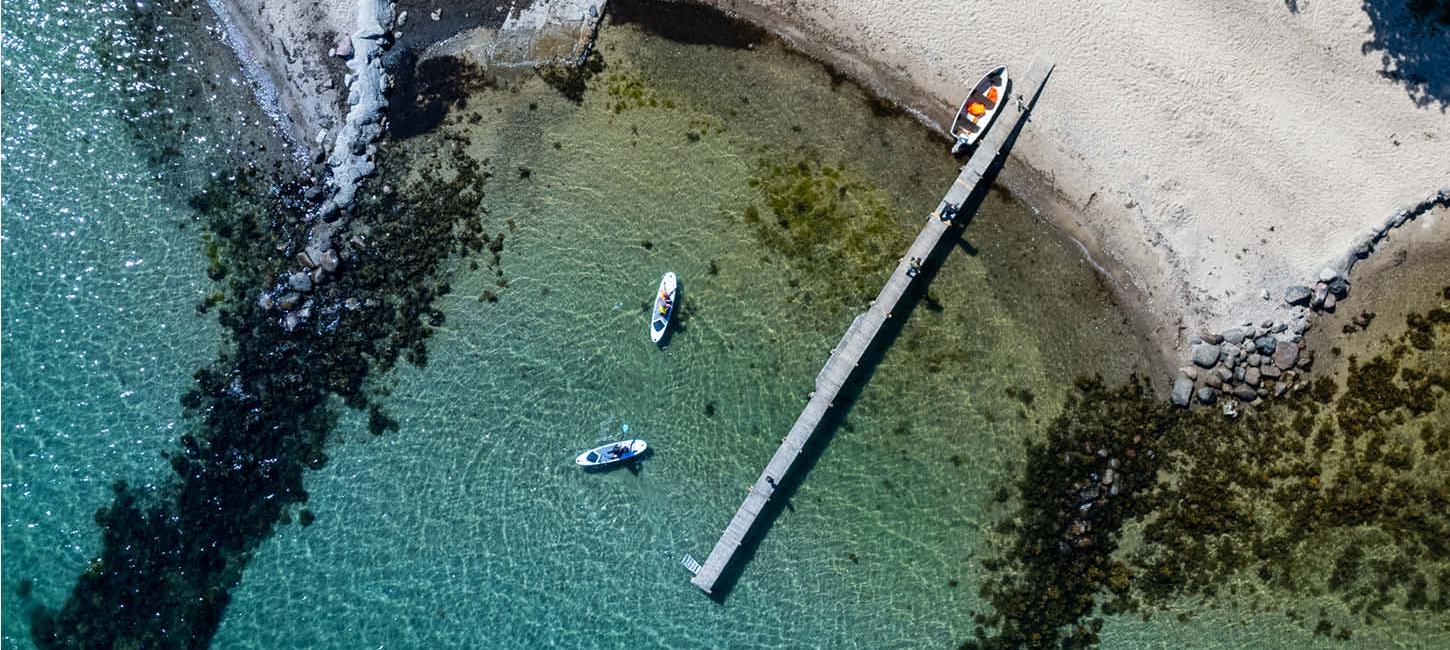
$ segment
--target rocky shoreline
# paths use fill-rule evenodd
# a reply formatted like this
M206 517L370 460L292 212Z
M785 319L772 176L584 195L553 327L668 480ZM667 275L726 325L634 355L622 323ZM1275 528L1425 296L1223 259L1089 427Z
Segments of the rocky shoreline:
M1369 230L1357 238L1351 250L1321 271L1312 285L1296 284L1283 289L1283 302L1294 311L1288 322L1263 321L1257 324L1251 321L1216 333L1205 333L1189 338L1191 363L1179 369L1174 379L1169 399L1176 406L1187 407L1192 404L1213 405L1225 396L1221 409L1225 415L1237 415L1235 401L1251 403L1263 398L1281 397L1303 386L1305 374L1313 364L1314 351L1307 347L1304 337L1316 312L1334 312L1350 291L1349 275L1357 263L1369 257L1392 231L1437 208L1450 208L1450 188L1444 188L1411 207L1398 211L1377 228ZM1356 319L1355 324L1364 328L1371 316ZM1261 296L1270 299L1269 289L1263 289Z

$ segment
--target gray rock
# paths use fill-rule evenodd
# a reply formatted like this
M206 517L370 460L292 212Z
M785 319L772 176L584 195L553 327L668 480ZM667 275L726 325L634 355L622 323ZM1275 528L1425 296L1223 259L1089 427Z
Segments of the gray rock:
M1237 409L1233 401L1225 401L1222 405L1222 412L1224 416L1232 418L1238 415Z
M1205 375L1203 382L1206 386L1214 389L1218 389L1222 387L1223 381L1217 372L1212 372Z
M336 271L340 261L337 252L331 248L322 252L321 257L318 261L318 266L323 270L330 273Z
M301 295L295 292L289 292L281 297L278 303L279 308L285 311L289 311L296 307L301 301Z
M298 262L307 268L310 269L316 268L317 264L314 257L311 254L314 249L309 248L302 252L298 253L296 258Z
M1259 368L1255 367L1250 367L1245 371L1244 382L1245 383L1251 386L1258 386L1261 381L1261 372Z
M1311 302L1311 306L1317 308L1321 306L1325 300L1328 294L1327 284L1323 282L1320 282L1315 285Z
M1349 284L1346 279L1341 277L1328 282L1326 286L1328 293L1337 297L1342 298L1348 293L1349 288Z
M1301 354L1296 366L1301 370L1309 368L1313 364L1314 358L1314 354L1312 350L1306 350Z
M1116 478L1116 470L1109 468L1103 472L1101 484L1108 486L1111 486L1114 482Z
M264 310L271 310L274 305L274 299L271 293L262 293L257 302L257 303L260 308Z
M1282 370L1276 366L1272 365L1264 365L1259 368L1259 370L1263 377L1268 378L1279 378L1282 374Z
M1236 386L1235 386L1232 392L1235 397L1246 402L1253 402L1258 396L1257 392L1253 387L1241 384Z
M1302 285L1293 285L1285 289L1284 296L1285 303L1292 305L1307 304L1313 298L1313 291L1310 287Z
M302 272L294 272L289 276L287 284L290 289L300 292L306 292L312 290L312 279L308 273Z
M1227 343L1235 345L1241 344L1245 338L1245 332L1239 328L1231 328L1226 330L1222 334L1223 340Z
M1261 365L1263 361L1263 357L1257 353L1253 353L1247 356L1246 363L1250 366L1256 367Z
M1219 346L1204 343L1196 346L1193 351L1193 360L1195 364L1205 368L1210 368L1216 364L1220 356L1221 350Z
M300 323L300 317L295 313L287 313L282 320L283 329L288 332L294 331Z
M1279 382L1275 387L1273 393L1275 397L1281 397L1288 392L1289 388L1289 384L1286 382Z
M1179 372L1191 379L1198 380L1198 369L1193 366L1187 366L1179 368Z
M1273 364L1284 371L1294 367L1300 357L1298 345L1287 341L1278 341L1273 354Z
M351 38L346 35L341 35L332 51L333 55L344 59L351 58L354 53L354 49Z
M356 310L361 306L361 302L357 298L353 297L349 297L344 300L344 307L348 310Z
M1247 370L1247 366L1239 366L1234 369L1233 377L1234 381L1239 382L1243 382L1245 378Z
M1287 331L1288 327L1287 323L1280 323L1271 328L1270 333L1273 334L1281 333Z
M1205 342L1213 345L1217 345L1223 342L1223 336L1215 333L1203 333L1200 338Z
M1194 381L1185 376L1180 375L1175 381L1170 395L1170 399L1173 404L1177 406L1184 407L1188 406L1194 390Z
M1217 391L1211 387L1205 386L1198 389L1197 394L1198 401L1204 404L1211 404L1216 401Z
M1271 294L1268 289L1261 289L1260 294L1260 299L1267 301L1271 299Z
M1259 336L1254 343L1256 348L1261 355L1269 355L1274 352L1277 340L1270 336Z
M1270 328L1275 324L1273 320L1266 319L1260 323L1260 328L1266 330Z
M1221 382L1225 383L1231 381L1234 375L1234 371L1226 366L1220 366L1215 370L1215 374L1217 375Z
M1323 304L1323 309L1327 311L1334 311L1337 301L1337 300L1334 294L1330 293L1326 297Z

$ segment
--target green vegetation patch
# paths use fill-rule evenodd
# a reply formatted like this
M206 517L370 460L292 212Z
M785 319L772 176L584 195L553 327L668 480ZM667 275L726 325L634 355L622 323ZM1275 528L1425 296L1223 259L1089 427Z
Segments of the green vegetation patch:
M886 194L861 174L842 165L833 166L821 160L819 154L809 149L799 149L782 160L760 159L748 183L758 191L758 198L744 209L741 218L769 252L795 276L818 278L828 287L826 293L833 310L840 305L856 307L870 300L887 274L892 271L910 236L889 208Z
M1334 611L1302 611L1291 604L1284 615L1317 634L1348 640L1355 620L1372 625L1394 612L1445 626L1450 605L1450 289L1445 288L1441 307L1408 317L1405 330L1366 362L1351 358L1343 378L1320 377L1309 390L1235 420L1208 409L1184 411L1170 407L1136 383L1116 389L1085 380L1041 441L1030 443L1028 469L1016 485L1020 505L1002 517L997 529L1012 541L983 563L988 572L981 591L993 609L977 614L978 631L966 647L1079 646L1096 644L1104 615L1133 612L1148 618L1186 600L1210 605L1223 601L1267 612L1311 597L1328 596Z

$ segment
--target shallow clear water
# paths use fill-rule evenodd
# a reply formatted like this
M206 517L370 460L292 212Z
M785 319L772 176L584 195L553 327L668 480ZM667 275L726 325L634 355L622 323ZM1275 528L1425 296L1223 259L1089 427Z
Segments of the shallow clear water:
M772 45L736 50L677 44L613 24L600 42L608 67L579 106L535 79L476 94L441 130L396 145L423 166L445 137L461 137L494 174L485 203L491 232L507 232L500 287L492 270L457 261L426 368L403 367L376 382L401 430L373 437L362 414L345 413L326 466L307 478L316 523L285 525L261 544L227 610L215 647L945 647L970 637L981 556L992 544L993 493L1020 473L1020 443L1057 412L1072 376L1099 371L1117 380L1144 362L1139 340L1074 245L1046 228L1028 208L994 194L986 202L875 370L870 382L722 605L696 592L677 560L687 551L702 559L803 404L812 379L854 314L851 269L803 270L765 247L740 216L762 191L749 183L761 159L790 163L806 158L841 168L895 215L893 250L903 249L956 173L944 144L901 115L879 114L850 84L835 84L823 68ZM31 648L24 613L33 603L59 604L99 544L91 513L108 502L111 481L161 481L169 472L158 452L172 448L182 423L177 398L224 342L220 327L193 307L214 289L186 200L210 171L226 173L244 142L269 140L231 63L213 40L176 61L161 87L176 90L210 79L216 100L193 117L180 161L150 163L155 145L134 139L104 88L115 81L81 46L99 41L115 7L7 6L4 131L4 645ZM1303 646L1308 636L1288 622L1225 610L1203 612L1193 624L1113 618L1104 636L1113 647ZM620 435L625 425L657 450L638 470L583 474L571 465L573 453ZM641 307L666 269L682 277L682 325L664 351L649 344ZM17 598L22 580L34 580L32 597ZM162 106L195 107L173 95Z
M470 138L470 152L496 172L486 203L492 229L507 231L502 267L509 285L499 289L492 271L458 267L426 368L398 370L383 403L403 425L398 433L375 438L352 416L327 466L308 482L316 524L283 527L252 563L217 639L218 647L327 646L619 647L636 643L677 647L807 646L910 647L954 645L968 636L985 505L1018 456L1016 443L1054 409L1071 374L1099 368L1129 333L1071 244L1048 233L1027 209L992 196L932 285L936 306L918 308L839 431L722 606L698 594L677 562L684 552L703 558L803 404L813 376L858 307L821 299L849 277L795 274L760 246L738 216L756 194L747 181L760 157L790 159L801 146L869 181L900 218L894 248L903 249L956 170L943 145L905 117L875 115L853 87L833 88L822 68L772 47L735 52L675 44L615 25L602 38L608 68L580 107L537 80L474 96L445 132ZM641 305L666 269L681 276L685 322L664 352L649 344ZM577 451L621 435L623 425L657 449L638 472L580 473L570 462ZM606 89L627 79L657 101L613 112ZM422 151L437 145L437 132L403 145ZM1030 408L1005 393L1009 386L1034 393ZM1119 373L1139 357L1129 348L1125 362L1101 366ZM497 304L477 299L486 289L499 293Z

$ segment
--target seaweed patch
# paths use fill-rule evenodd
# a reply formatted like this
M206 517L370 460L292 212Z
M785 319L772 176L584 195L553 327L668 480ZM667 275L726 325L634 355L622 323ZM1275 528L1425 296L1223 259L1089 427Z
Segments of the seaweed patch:
M95 514L102 536L102 548L59 609L40 607L32 611L32 636L41 648L146 647L204 647L215 633L230 595L256 546L280 522L289 521L288 507L307 502L303 473L326 465L326 442L337 421L337 403L369 411L369 429L378 434L399 426L369 402L368 380L402 361L426 364L426 342L442 316L431 304L449 291L444 263L458 256L477 255L490 248L478 210L484 175L454 142L441 164L413 167L417 176L394 191L364 192L353 219L335 235L343 269L306 293L282 297L310 316L288 332L264 297L286 283L289 260L304 248L310 202L304 187L253 169L215 181L193 204L214 245L217 264L225 264L225 297L217 306L218 319L229 334L229 346L212 364L197 371L195 387L182 397L187 429L169 458L175 475L152 489L116 482L113 502ZM381 178L402 178L407 160L397 156L383 158ZM309 525L316 515L302 508L298 521Z
M1369 360L1349 359L1341 379L1323 376L1302 392L1251 417L1229 420L1207 412L1180 413L1135 384L1113 390L1096 381L1083 382L1042 439L1029 445L1027 471L1016 484L1021 503L997 527L1012 542L983 563L988 573L981 592L993 608L976 615L977 631L965 647L1078 646L1097 644L1103 616L1132 612L1149 618L1176 602L1249 602L1255 610L1275 611L1270 603L1291 603L1285 616L1313 634L1342 640L1354 638L1354 624L1376 625L1394 611L1446 626L1450 598L1450 383L1450 300L1444 305L1407 318L1404 330ZM1295 604L1305 595L1327 595L1337 606L1310 612Z

